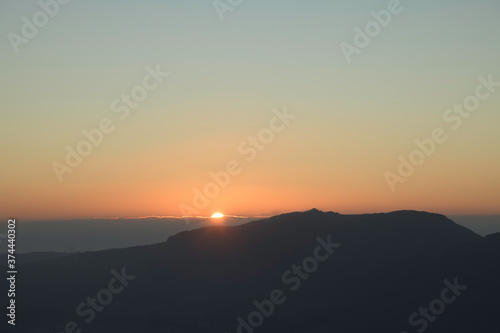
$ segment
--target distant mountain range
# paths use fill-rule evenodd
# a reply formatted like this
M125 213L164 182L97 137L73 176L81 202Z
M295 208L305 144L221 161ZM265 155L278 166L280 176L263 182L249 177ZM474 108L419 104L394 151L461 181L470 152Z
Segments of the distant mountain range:
M214 221L210 218L193 218L187 219L171 217L147 217L143 218L91 219L53 221L38 221L34 222L19 220L17 224L17 230L22 236L17 239L17 253L50 252L70 253L105 250L115 248L124 248L134 246L152 244L164 241L168 237L183 231L195 229L212 225ZM472 215L470 216L449 216L453 221L483 236L500 232L500 215L480 216ZM234 226L250 222L262 218L250 217L240 217L226 216L223 221L223 225ZM0 247L0 253L7 251L7 247ZM7 226L5 224L2 230L6 230Z
M74 253L79 252L104 250L114 248L122 248L140 245L153 244L163 241L168 237L184 231L212 225L214 220L207 218L190 218L186 220L182 218L168 217L146 217L140 218L94 219L67 220L57 221L28 221L18 220L17 230L22 236L17 239L17 253L48 252ZM224 225L237 225L258 219L257 218L224 217ZM8 251L6 247L0 247L0 253ZM1 230L7 230L7 226L5 225Z
M451 333L500 333L500 233L482 237L441 215L414 211L400 211L382 214L346 215L314 210L285 214L236 226L212 226L181 232L158 244L120 249L58 256L32 255L19 267L17 332L145 332L229 332L249 333L258 332L349 333L428 332Z

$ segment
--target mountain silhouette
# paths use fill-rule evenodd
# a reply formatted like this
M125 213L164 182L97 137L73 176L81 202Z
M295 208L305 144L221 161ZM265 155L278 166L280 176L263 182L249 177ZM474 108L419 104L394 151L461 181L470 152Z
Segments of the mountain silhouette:
M38 259L34 255L19 268L17 301L19 315L16 330L22 332L64 332L68 322L74 322L82 332L336 332L384 332L498 333L500 329L500 233L482 237L459 225L442 215L415 211L400 211L380 214L346 215L314 210L284 214L232 227L217 225L178 233L159 244ZM76 313L77 306L109 286L110 279L123 272L130 277L123 289L86 324L91 315L82 316ZM442 312L431 320L418 314L419 324L410 324L409 317L442 296L442 291L450 284L466 286Z

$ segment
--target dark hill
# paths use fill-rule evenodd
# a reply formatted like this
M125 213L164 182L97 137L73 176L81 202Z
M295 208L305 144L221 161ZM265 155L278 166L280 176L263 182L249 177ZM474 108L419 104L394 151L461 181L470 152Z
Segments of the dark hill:
M255 308L252 302L269 299L271 291L280 289L286 299L254 332L417 332L416 327L411 327L407 319L412 313L439 296L444 287L443 280L457 278L469 288L433 322L428 324L427 332L499 332L500 295L497 283L500 279L500 238L496 235L483 238L441 215L414 211L401 211L384 214L346 215L312 210L280 215L234 227L214 226L180 233L159 244L124 249L82 253L36 263L25 263L19 278L19 331L62 332L67 321L75 321L83 332L237 332L239 315L246 319ZM75 313L76 306L106 287L113 276L111 270L121 271L122 267L136 278L104 308L91 323L87 324ZM306 258L312 257L321 242L341 244L337 247L322 247L317 252L326 260L314 262ZM312 272L292 273L285 275L293 266L305 264Z

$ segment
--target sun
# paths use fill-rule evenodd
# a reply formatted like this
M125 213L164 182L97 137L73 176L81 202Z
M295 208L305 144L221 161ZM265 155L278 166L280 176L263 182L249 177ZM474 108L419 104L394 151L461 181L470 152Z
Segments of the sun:
M224 214L220 213L221 212L217 212L213 214L212 214L211 218L220 218L224 217Z

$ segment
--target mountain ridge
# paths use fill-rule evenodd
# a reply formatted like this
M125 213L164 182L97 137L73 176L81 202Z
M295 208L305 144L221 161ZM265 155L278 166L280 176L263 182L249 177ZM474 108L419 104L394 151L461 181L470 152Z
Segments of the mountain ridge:
M201 329L207 332L236 331L235 319L252 309L252 301L269 297L269 291L283 287L282 274L312 255L319 240L341 244L326 262L319 264L317 269L298 291L288 295L287 303L258 331L289 330L293 332L322 332L320 327L328 327L329 331L358 332L370 329L374 332L385 332L391 329L405 330L407 317L442 285L443 279L459 276L474 287L464 298L473 300L484 293L500 275L494 263L499 258L500 238L495 236L485 239L440 214L411 211L371 214L349 215L311 210L304 212L293 212L230 227L219 225L181 232L158 244L113 250L82 253L25 265L20 282L23 286L18 296L25 312L44 317L45 328L56 330L67 320L75 316L74 307L88 296L96 293L109 280L111 270L125 268L128 273L137 277L120 296L113 309L99 313L92 327L111 332L154 332L158 329L170 327L171 332L197 332ZM354 319L354 315L370 318L375 326L360 323ZM387 318L374 316L373 309L384 310L391 314ZM486 310L497 295L484 298ZM120 318L120 324L109 328L111 318ZM464 327L474 324L461 318L458 322ZM338 312L341 318L330 318L330 311ZM494 318L486 317L491 327L497 324ZM138 311L145 314L139 318L133 315ZM21 322L28 330L34 327ZM55 296L50 290L60 290ZM124 307L117 311L118 304Z

